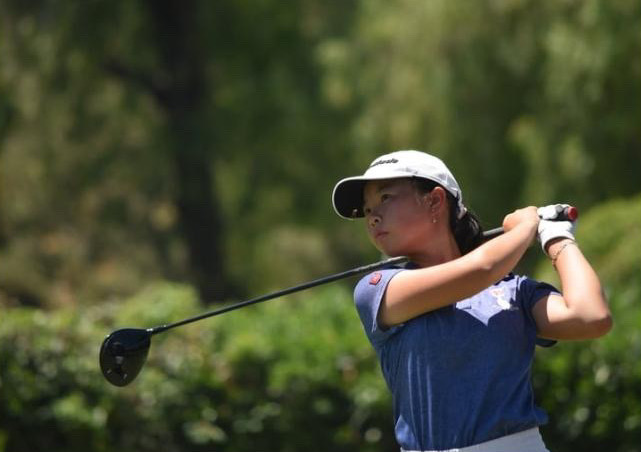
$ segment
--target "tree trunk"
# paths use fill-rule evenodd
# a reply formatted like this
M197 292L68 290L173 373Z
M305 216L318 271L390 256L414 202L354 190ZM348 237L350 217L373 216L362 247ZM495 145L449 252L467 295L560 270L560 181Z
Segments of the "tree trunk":
M205 102L208 97L208 87L205 80L205 59L198 36L196 3L192 0L148 0L147 4L151 14L162 67L162 83L156 86L155 94L166 110L168 120L169 148L175 168L177 191L175 200L178 209L180 226L187 245L192 273L201 298L204 302L221 301L230 296L230 286L226 279L223 243L223 227L217 200L214 195L214 175L212 168L213 124L206 124Z

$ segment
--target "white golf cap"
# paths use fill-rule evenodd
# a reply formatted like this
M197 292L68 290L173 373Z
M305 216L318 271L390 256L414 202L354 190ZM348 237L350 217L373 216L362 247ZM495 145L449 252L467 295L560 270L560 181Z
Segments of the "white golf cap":
M436 157L426 153L414 150L402 150L380 156L374 160L362 176L348 177L338 182L334 188L332 198L334 209L339 216L348 219L363 217L363 187L369 181L376 180L406 178L411 177L427 179L437 183L454 196L458 205L458 218L462 217L467 211L463 203L463 198L461 190L456 180L443 161Z

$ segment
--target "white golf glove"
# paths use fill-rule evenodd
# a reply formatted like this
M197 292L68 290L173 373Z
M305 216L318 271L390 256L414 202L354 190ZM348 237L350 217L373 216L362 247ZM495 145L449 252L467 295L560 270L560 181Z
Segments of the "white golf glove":
M569 205L565 204L554 204L538 208L537 213L541 219L538 228L538 240L540 241L543 251L546 252L548 243L553 239L564 238L575 240L574 234L575 226L575 222L566 220L564 221L555 221L559 216Z
M539 218L543 220L558 220L560 215L562 214L565 209L569 209L571 206L567 204L553 204L542 207L538 207L537 211Z

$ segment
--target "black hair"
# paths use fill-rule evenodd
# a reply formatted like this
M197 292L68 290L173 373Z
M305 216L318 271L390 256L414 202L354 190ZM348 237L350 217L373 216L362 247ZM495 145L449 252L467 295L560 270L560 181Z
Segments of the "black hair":
M477 216L468 208L463 216L459 219L459 211L458 200L448 190L444 189L447 196L449 207L449 224L457 244L462 255L466 254L479 246L483 243L483 229ZM428 193L438 186L444 188L439 184L431 180L415 177L412 180L416 188L422 193Z

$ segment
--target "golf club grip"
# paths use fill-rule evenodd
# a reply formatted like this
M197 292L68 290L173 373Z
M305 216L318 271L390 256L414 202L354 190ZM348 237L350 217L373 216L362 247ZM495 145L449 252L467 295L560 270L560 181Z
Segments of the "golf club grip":
M574 221L578 218L579 214L578 209L573 206L567 206L559 213L557 219L552 221ZM483 239L487 241L501 235L504 231L503 227L498 227L483 232Z

